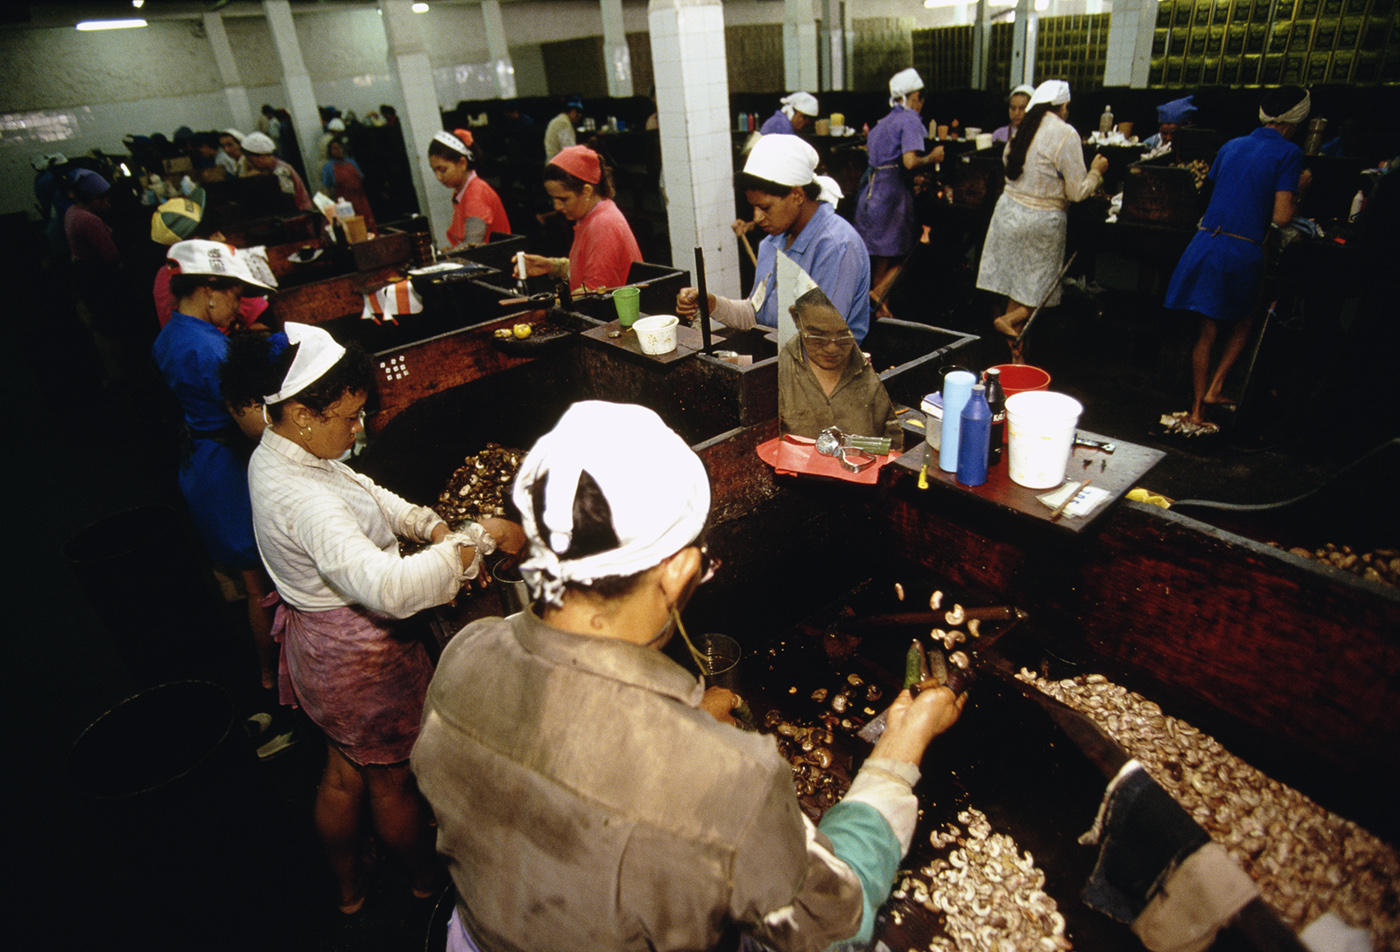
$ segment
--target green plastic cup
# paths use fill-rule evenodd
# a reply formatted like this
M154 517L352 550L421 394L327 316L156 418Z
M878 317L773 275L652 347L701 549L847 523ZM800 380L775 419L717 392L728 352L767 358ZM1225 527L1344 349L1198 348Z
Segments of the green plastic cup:
M635 287L616 288L612 293L612 298L620 325L625 328L629 327L635 322L639 315L639 309L640 289Z

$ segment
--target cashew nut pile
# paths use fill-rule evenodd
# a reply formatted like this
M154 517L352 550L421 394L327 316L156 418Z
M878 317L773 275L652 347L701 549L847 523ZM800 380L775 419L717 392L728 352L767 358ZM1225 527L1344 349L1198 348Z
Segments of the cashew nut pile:
M433 508L449 525L457 525L466 520L505 515L505 500L525 453L520 450L507 448L493 442L488 444L477 454L469 455L451 476Z
M1352 927L1369 928L1377 949L1400 949L1400 853L1355 823L1334 814L1233 755L1211 737L1182 720L1163 713L1157 704L1097 674L1050 682L1023 668L1017 677L1092 718L1148 770L1151 776L1254 878L1264 899L1296 930L1330 910Z
M1350 546L1328 543L1314 551L1298 546L1287 549L1292 554L1324 562L1368 580L1393 586L1400 585L1400 550L1392 548L1382 548L1367 552L1357 552ZM1269 542L1273 547L1283 548L1277 542Z
M995 831L983 812L969 807L957 813L957 823L948 823L930 833L930 843L939 854L917 871L902 870L897 877L890 914L897 925L903 919L902 905L915 903L931 913L944 934L934 936L927 947L932 952L1054 952L1073 948L1065 933L1065 921L1054 899L1044 892L1045 875L1028 851L1022 851L1011 836Z

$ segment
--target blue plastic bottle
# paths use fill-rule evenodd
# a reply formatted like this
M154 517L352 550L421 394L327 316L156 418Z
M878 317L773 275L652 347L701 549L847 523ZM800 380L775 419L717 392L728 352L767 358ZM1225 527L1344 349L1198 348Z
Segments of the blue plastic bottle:
M989 450L989 442L992 418L990 407L985 396L985 388L981 383L972 387L971 393L961 413L956 476L958 483L969 487L981 485L987 480Z
M976 378L970 371L954 370L945 375L943 387L943 410L939 454L939 466L942 471L952 473L957 470L960 421L962 410L969 396Z

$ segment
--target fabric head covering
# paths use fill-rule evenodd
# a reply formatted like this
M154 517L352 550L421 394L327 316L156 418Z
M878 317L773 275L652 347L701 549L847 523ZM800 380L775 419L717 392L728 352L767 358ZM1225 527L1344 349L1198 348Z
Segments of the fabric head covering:
M1159 123L1167 123L1180 124L1190 119L1198 110L1193 101L1193 94L1188 96L1169 101L1157 106L1157 118Z
M344 121L338 117L336 118L332 118L326 125L327 130L333 132L342 132L346 130L346 126Z
M290 345L297 345L297 351L278 391L264 397L264 402L269 405L280 403L296 395L318 380L339 361L346 351L331 335L320 327L289 321L284 324L284 332Z
M1259 111L1259 121L1264 124L1275 123L1300 124L1306 119L1310 112L1310 92L1304 91L1302 99L1292 107L1276 116L1269 116L1261 105Z
M440 130L434 134L433 140L470 159L472 155L470 148L474 140L471 131L463 129L457 129L450 132Z
M81 168L72 172L69 178L70 184L74 189L79 199L86 201L94 200L106 194L110 189L110 184L103 176L96 172L85 168Z
M798 91L780 99L782 111L790 120L796 111L810 117L816 117L820 111L817 99L809 93Z
M565 109L577 109L581 111L583 110L583 104L580 98L576 97L572 97L565 102Z
M200 223L205 202L205 194L203 189L197 189L188 197L183 196L171 199L158 206L151 219L151 239L163 245L171 245L189 238Z
M242 145L245 137L239 130L232 128L223 129L223 134L229 135Z
M532 596L559 607L566 583L585 583L608 577L626 577L650 569L696 540L706 524L710 502L710 484L701 461L680 436L670 429L654 411L640 406L599 401L573 403L550 432L538 440L522 462L512 492L529 545L521 570ZM586 471L597 484L608 505L618 547L577 559L562 559L572 544L574 501L581 474ZM532 487L547 474L541 521L537 523Z
M167 255L167 261L175 274L206 275L235 279L255 290L274 290L278 285L266 266L247 253L241 253L232 246L221 242L193 239L178 242L172 245Z
M267 134L260 132L254 132L249 134L243 139L241 144L244 151L252 154L263 155L273 154L276 149L275 143Z
M838 184L830 177L815 174L819 156L812 146L798 136L783 134L761 136L753 146L745 162L744 173L782 186L802 187L816 181L822 190L817 199L835 205L843 194Z
M1022 83L1013 88L1008 96L1008 100L1018 94L1025 94L1028 98L1033 96L1035 92L1035 88L1028 84Z
M890 102L892 106L902 103L907 94L924 89L923 82L917 71L911 67L898 72L889 80Z
M596 185L601 181L602 175L601 157L593 150L583 145L575 145L563 149L548 163L561 169L586 183Z
M1028 108L1041 104L1047 104L1051 106L1058 106L1069 102L1071 98L1070 87L1064 80L1046 80L1035 89L1028 104Z

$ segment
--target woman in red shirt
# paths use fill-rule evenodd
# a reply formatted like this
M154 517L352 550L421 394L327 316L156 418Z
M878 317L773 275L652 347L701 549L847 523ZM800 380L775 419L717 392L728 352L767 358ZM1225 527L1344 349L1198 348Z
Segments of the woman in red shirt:
M441 131L435 134L428 150L429 163L439 182L453 190L454 213L452 222L446 233L448 248L462 244L466 237L466 220L471 217L485 221L487 237L492 233L510 233L510 224L501 200L495 190L474 171L476 157L472 149L473 137L471 131L458 129L451 132Z
M574 224L574 236L568 259L525 255L527 274L532 276L548 274L567 281L573 291L618 287L626 284L631 264L642 260L641 253L625 217L612 200L613 188L611 177L599 154L586 146L572 146L562 150L547 165L544 173L545 187L557 211Z

